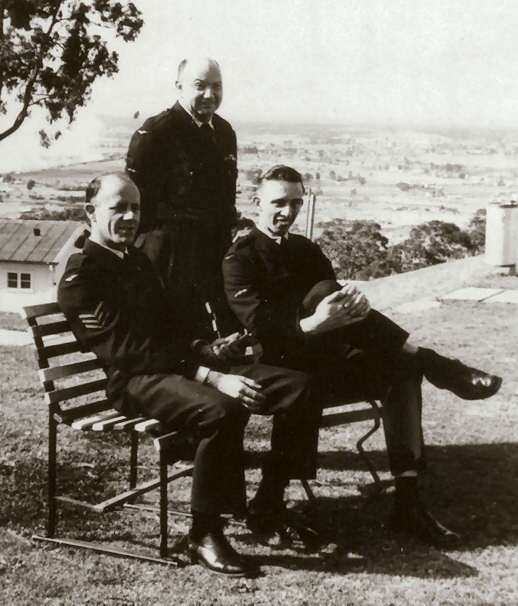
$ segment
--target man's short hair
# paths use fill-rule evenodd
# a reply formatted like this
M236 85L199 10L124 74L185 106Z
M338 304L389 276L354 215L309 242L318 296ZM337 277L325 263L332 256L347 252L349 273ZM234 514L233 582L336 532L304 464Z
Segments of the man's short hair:
M177 73L177 80L181 80L181 76L187 64L187 58L185 58L181 60L178 66Z
M302 175L298 171L291 167L284 165L275 165L269 169L261 176L260 183L261 184L266 181L283 181L295 183L300 183L304 192L304 185Z
M96 177L90 181L86 188L85 193L85 204L90 204L97 195L100 189L105 178L110 177L117 177L125 181L133 183L131 177L126 173L122 171L116 171L118 172L107 173Z

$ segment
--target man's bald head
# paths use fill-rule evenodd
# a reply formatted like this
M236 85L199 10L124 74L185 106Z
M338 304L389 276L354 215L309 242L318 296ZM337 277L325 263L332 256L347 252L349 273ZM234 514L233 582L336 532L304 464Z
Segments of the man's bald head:
M176 84L179 99L185 109L201 122L209 122L221 103L223 94L221 71L218 63L213 59L206 57L190 57L182 60L178 67L178 73Z
M188 65L190 70L194 70L212 68L218 70L221 75L221 70L218 62L210 57L198 56L194 56L190 57L186 57L179 62L177 73L177 81L181 80L185 71Z

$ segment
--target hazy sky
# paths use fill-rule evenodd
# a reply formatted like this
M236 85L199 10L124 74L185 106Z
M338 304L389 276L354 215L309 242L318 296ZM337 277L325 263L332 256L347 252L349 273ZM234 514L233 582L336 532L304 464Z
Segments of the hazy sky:
M126 115L138 109L146 115L172 104L175 66L182 57L191 53L211 55L219 60L223 68L225 95L221 113L231 119L345 122L357 121L439 123L462 125L516 125L518 116L518 1L509 0L133 0L143 13L145 25L135 44L120 44L120 72L113 81L105 81L96 88L92 108Z
M91 102L78 115L77 123L48 152L39 148L37 133L42 124L34 119L0 145L1 170L51 164L73 152L84 159L91 157L102 135L102 123L95 117L98 112L130 117L139 109L142 119L173 105L176 67L180 59L189 54L208 55L218 59L223 69L224 98L220 113L232 121L374 123L380 125L518 127L518 2L514 0L133 0L143 12L145 26L135 43L112 42L120 54L120 71L114 78L97 81Z

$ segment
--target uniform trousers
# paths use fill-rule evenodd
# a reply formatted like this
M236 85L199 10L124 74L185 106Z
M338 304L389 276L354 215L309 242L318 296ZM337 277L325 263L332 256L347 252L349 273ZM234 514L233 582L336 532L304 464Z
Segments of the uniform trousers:
M341 401L369 399L381 400L383 425L391 474L397 475L410 470L420 470L424 468L424 446L422 428L422 407L421 386L422 376L415 363L412 356L403 353L390 356L386 353L377 353L353 350L343 346L342 351L337 350L324 352L296 352L284 358L283 362L287 367L310 371L314 378L314 394L323 407L338 405Z
M371 310L364 320L333 331L307 338L302 347L283 356L282 366L298 369L312 374L314 378L314 390L323 407L336 405L345 400L378 399L382 404L383 424L391 472L394 476L410 470L420 470L424 468L424 445L422 429L422 397L421 393L422 371L418 365L416 357L402 351L401 347L409 334L399 328L391 337L391 331L382 331L381 327L394 324L378 312ZM301 316L312 314L322 298L340 287L335 281L326 280L316 284L306 295L300 307ZM384 335L385 341L380 337L375 335Z
M243 433L250 411L238 401L207 385L196 382L177 374L136 375L127 382L124 407L159 420L174 430L192 432L199 440L194 459L191 506L193 510L209 514L227 513L242 514L246 506L244 476ZM273 415L272 446L270 456L270 466L280 478L310 478L315 476L320 408L314 406L311 396L311 380L305 373L259 364L235 366L230 372L248 377L260 383L267 400L258 414Z

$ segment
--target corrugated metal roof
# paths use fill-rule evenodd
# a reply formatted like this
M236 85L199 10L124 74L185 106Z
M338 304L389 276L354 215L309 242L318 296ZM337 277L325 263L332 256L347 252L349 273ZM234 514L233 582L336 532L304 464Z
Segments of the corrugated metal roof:
M82 223L75 221L21 220L17 221L9 220L0 220L0 261L21 261L47 263L52 263L60 251L76 230L83 227Z

